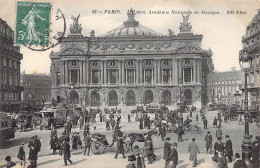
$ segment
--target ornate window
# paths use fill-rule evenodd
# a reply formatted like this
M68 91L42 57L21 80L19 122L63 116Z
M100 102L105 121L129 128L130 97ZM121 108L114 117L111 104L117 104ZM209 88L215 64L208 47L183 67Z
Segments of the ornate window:
M187 66L188 65L190 64L190 60L189 59L185 59L184 62Z
M145 70L145 82L148 83L152 83L152 70Z
M110 66L115 66L115 61L111 61L110 64Z
M74 66L78 65L77 64L77 62L76 61L72 61L71 65Z
M71 70L71 83L75 83L73 84L78 83L78 71L76 70Z
M128 65L131 66L133 66L133 61L128 61Z
M134 79L135 81L134 76L134 70L127 70L127 83L134 83Z
M112 84L116 84L117 80L117 70L115 69L111 69L110 71L109 69L109 74L110 78L108 79L111 81L108 81Z
M190 68L184 68L183 71L184 75L183 73L184 77L184 82L191 82L192 80L192 69Z
M163 69L162 71L163 79L163 83L169 83L171 78L170 74L171 76L170 71L170 69Z
M145 63L146 66L150 66L152 64L151 61L152 60L146 60Z
M100 71L98 70L92 70L92 74L91 78L92 76L91 83L96 84L98 84L100 80Z

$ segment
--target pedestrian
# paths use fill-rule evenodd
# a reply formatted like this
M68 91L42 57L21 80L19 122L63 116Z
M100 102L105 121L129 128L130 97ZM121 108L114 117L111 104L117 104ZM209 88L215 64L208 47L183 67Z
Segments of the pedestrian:
M85 155L87 150L87 154L89 156L91 144L92 140L90 136L90 134L89 134L84 137L85 145L84 154L82 155Z
M79 119L80 129L81 130L83 128L84 122L83 116L81 115Z
M66 135L66 134L67 133L63 132L61 137L58 139L59 147L59 152L60 156L62 156L63 150L63 146L65 141Z
M33 137L32 135L31 140L28 145L29 149L30 149L29 151L29 155L28 160L32 161L31 162L30 166L34 168L35 167L37 167L37 163L39 148L37 145L36 139L34 135Z
M190 115L189 115L191 119L192 117L192 111L190 111Z
M165 124L162 123L159 128L159 134L157 135L161 136L161 140L164 141L164 139L166 136L166 129Z
M150 130L151 124L151 122L150 117L147 117L147 129Z
M6 156L5 160L7 163L7 167L5 168L10 168L16 166L16 164L15 163L11 161L11 157L10 156Z
M38 151L39 152L41 148L41 141L39 140L37 135L35 135L35 141L36 147Z
M210 153L211 155L212 143L212 134L211 136L210 131L208 131L207 134L204 139L205 139L206 145L206 150L207 154Z
M128 116L128 123L131 122L131 117L129 113Z
M207 122L208 122L206 117L204 117L203 121L204 129L207 129Z
M219 117L219 122L218 127L221 127L222 119L223 118Z
M221 130L219 126L218 129L216 131L216 136L217 140L218 138L222 138L223 134L222 130Z
M73 132L71 139L72 141L72 148L73 150L77 150L77 137L76 132L74 129Z
M124 159L125 159L124 150L123 143L124 145L123 137L119 137L117 140L117 147L116 154L114 158L117 159L118 154L121 153L122 153Z
M136 145L135 144L133 153L136 157L136 168L146 168L144 160L144 156L142 152L141 154L141 152L138 145Z
M240 114L239 117L239 123L238 123L240 126L240 123L244 124L242 120L242 114Z
M182 135L186 134L184 132L184 131L183 127L180 125L179 125L176 130L176 132L178 136L178 142L182 142Z
M199 117L197 113L196 115L196 121L200 120L199 119Z
M215 154L215 156L217 152L225 153L224 152L224 148L225 150L224 145L222 142L222 138L220 137L219 137L217 142L214 144L214 148Z
M109 131L110 129L109 120L107 120L106 123L106 130Z
M143 129L143 117L141 115L139 122L140 122L139 127L139 129Z
M49 145L50 145L50 146L53 151L53 155L55 155L56 151L58 148L58 139L57 134L55 134L51 137Z
M232 162L233 151L232 146L232 142L229 138L229 135L226 135L226 139L225 150L225 154L228 158L230 163L231 162Z
M195 138L192 138L192 142L189 144L188 151L190 154L189 160L192 161L193 161L192 166L195 167L197 166L197 153L200 153L199 149L196 143L195 142Z
M67 129L70 135L71 132L72 126L72 124L70 120L69 119L67 122Z
M100 122L103 122L102 112L100 112L99 115Z
M71 157L70 152L69 137L66 137L65 140L63 147L64 155L64 166L67 166L67 161L69 161L71 165L73 163L70 159Z
M167 167L169 163L167 162L169 159L170 153L171 155L171 148L172 144L170 142L170 137L166 137L164 144L164 148L163 159L167 160L166 161L165 164L165 168L167 168Z
M234 162L233 168L248 168L244 160L239 159L240 157L239 153L236 153L235 155L236 159L235 164Z
M173 164L172 168L176 168L178 161L178 153L176 149L177 147L177 143L173 143L173 145L172 145L170 154L167 160L166 159L165 168L167 168L170 162L171 162L172 160Z
M217 127L217 118L215 116L213 123L213 127Z
M19 151L17 157L20 161L20 165L23 166L25 166L26 162L26 160L24 148L24 142L21 142L21 144L19 148Z
M259 144L260 140L260 136L256 136L255 139L256 139L252 144L253 146L252 147L253 155L252 160L255 166L255 167L259 167L260 163L259 156L260 147Z
M218 165L218 168L228 168L227 164L226 159L223 153L218 153L217 161Z
M55 136L56 135L57 137L57 131L53 125L51 125L51 136L49 137Z
M153 153L154 155L153 151L154 153L153 148L153 146L152 142L150 138L147 138L144 144L144 149L147 157L148 163L148 164L152 164L152 160L154 160L153 155L154 157Z

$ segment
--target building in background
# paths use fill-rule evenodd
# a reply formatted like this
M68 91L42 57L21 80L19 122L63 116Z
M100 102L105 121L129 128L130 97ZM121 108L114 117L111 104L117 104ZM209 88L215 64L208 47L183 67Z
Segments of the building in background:
M21 91L22 93L24 87L20 86L20 65L22 58L23 60L23 56L20 52L20 47L14 46L14 31L7 25L6 21L5 21L0 18L0 111L11 112L18 112L20 107L21 101Z
M250 109L259 109L259 101L260 103L259 94L260 85L259 78L259 68L260 42L260 9L258 9L258 12L253 18L247 27L246 32L242 39L243 47L243 49L239 51L239 57L245 55L248 57L252 57L253 61L249 71L248 79L247 77L248 83L248 92L249 100L248 104ZM244 85L241 85L240 89L244 92ZM244 74L243 76L243 84L244 82Z
M128 10L128 19L124 21L122 26L116 28L98 37L94 36L96 31L92 30L89 37L81 35L82 28L78 22L78 19L74 18L73 24L70 28L70 34L60 42L60 51L51 53L52 98L59 102L66 99L71 103L80 104L90 107L94 107L98 106L109 107L130 108L139 105L146 105L150 103L161 103L172 107L182 100L182 104L192 106L199 108L203 105L207 105L212 99L211 95L214 66L212 60L212 50L201 50L202 35L196 35L191 31L192 25L188 22L189 16L183 16L183 22L180 26L180 33L176 35L169 29L169 35L163 35L141 25L135 18L134 10Z
M51 77L45 74L25 74L25 72L24 71L21 75L21 84L23 85L24 89L23 93L22 94L22 100L24 105L28 105L33 108L42 108L45 102L50 101L51 101Z
M222 72L214 72L213 75L213 87L212 94L214 95L214 99L213 103L217 103L218 104L220 103L229 105L230 104L241 104L241 92L239 87L242 83L242 77L241 70L236 70L235 66L234 68L233 66L230 71ZM240 94L238 97L238 93Z

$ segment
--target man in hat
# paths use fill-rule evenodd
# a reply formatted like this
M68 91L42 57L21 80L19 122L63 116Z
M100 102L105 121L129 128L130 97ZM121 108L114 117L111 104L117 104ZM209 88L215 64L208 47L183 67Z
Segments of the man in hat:
M153 153L153 146L152 142L150 138L147 138L144 144L144 146L145 152L147 156L148 164L152 164L153 156L154 156Z
M92 140L91 139L90 134L87 134L84 138L85 144L85 148L83 156L84 155L86 154L86 150L87 152L88 157L89 156L91 144Z
M177 143L173 143L171 150L170 155L168 159L166 159L165 168L167 168L171 160L173 163L173 164L172 168L176 168L178 161L178 153L176 149L177 147Z
M28 160L32 161L31 162L31 166L33 167L36 167L37 165L37 160L38 156L39 148L37 144L35 136L34 136L30 138L32 139L31 140L28 145L28 146L30 150L29 151L29 155Z
M232 142L229 138L229 135L226 135L226 141L225 150L225 154L228 158L231 163L232 161L233 151L232 146Z
M166 137L164 145L164 150L163 159L165 159L166 160L165 164L165 168L167 168L167 167L169 163L167 163L167 159L168 161L169 159L169 157L171 153L171 148L172 144L170 142L170 137Z
M114 158L117 159L118 153L122 153L123 157L124 158L125 158L124 151L123 143L124 145L123 137L119 137L117 141L117 147L116 154Z
M64 155L64 166L67 166L67 161L69 161L71 165L73 163L70 159L71 157L70 152L69 137L66 137L65 140L63 147Z
M203 120L204 129L207 129L207 118L205 116Z
M196 167L197 163L197 153L200 153L199 149L196 143L195 142L195 138L192 138L192 142L189 144L188 151L190 154L189 160L192 161L193 161L192 166L195 167Z
M214 148L215 154L218 152L219 152L223 153L224 151L224 144L222 143L222 139L223 138L219 137L217 142L214 144Z
M207 134L204 139L206 143L206 148L207 154L210 153L211 155L212 141L212 134L211 136L210 131L208 131Z
M247 166L244 160L239 159L240 157L239 153L237 153L235 154L236 160L234 164L233 168L247 168Z
M67 133L63 132L61 137L58 139L59 147L59 153L61 157L63 152L63 147L65 140L66 134Z
M6 156L5 160L7 163L7 168L10 168L16 166L16 164L15 163L11 161L11 157L10 156Z

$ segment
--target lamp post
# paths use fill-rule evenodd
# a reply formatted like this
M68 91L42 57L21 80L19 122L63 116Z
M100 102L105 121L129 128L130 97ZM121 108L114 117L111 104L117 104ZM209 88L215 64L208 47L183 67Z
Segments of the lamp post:
M244 138L242 142L243 144L241 145L242 149L242 159L245 161L248 168L253 168L254 166L250 159L252 155L252 149L251 138L249 134L249 118L250 114L248 110L248 94L247 83L247 79L250 67L252 63L252 58L248 55L247 54L245 49L245 53L242 55L240 55L239 62L239 64L241 68L244 73L244 80L245 78L244 85L245 85L244 88L245 95L244 102L244 106L245 114L244 112L245 124L245 133Z

